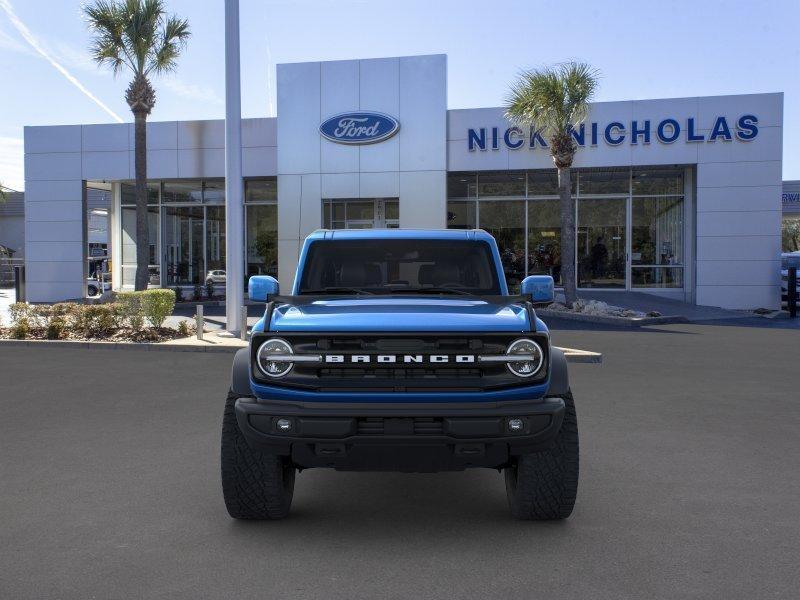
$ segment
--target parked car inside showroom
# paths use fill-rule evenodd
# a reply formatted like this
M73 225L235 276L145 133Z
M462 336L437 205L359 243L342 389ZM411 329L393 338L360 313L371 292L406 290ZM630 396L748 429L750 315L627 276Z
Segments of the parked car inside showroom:
M205 279L206 283L218 284L222 284L226 283L226 271L222 270L210 270L207 274Z

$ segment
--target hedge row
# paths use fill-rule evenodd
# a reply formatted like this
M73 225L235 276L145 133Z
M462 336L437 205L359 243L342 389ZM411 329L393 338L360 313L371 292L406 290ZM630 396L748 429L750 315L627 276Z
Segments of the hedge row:
M10 333L13 338L24 339L34 330L44 330L47 339L60 339L71 333L87 337L101 337L123 328L128 328L134 332L139 332L143 330L147 321L153 328L160 328L168 316L172 314L175 304L175 292L164 288L142 291L117 293L113 302L102 304L59 303L51 305L36 305L24 303L14 303L9 309L11 322Z

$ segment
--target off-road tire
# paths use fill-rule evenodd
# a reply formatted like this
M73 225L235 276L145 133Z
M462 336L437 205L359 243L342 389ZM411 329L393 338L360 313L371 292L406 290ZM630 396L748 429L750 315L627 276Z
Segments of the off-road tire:
M292 501L295 478L295 467L286 457L251 449L248 445L237 423L234 406L238 396L229 390L223 415L221 449L221 471L223 495L228 514L235 519L268 520L282 519L288 515Z
M579 471L579 448L577 418L572 393L570 391L562 397L566 404L566 408L562 425L552 448L538 452L519 456L515 464L505 469L505 480L508 500L511 512L515 518L523 520L558 520L568 518L573 510L577 494Z

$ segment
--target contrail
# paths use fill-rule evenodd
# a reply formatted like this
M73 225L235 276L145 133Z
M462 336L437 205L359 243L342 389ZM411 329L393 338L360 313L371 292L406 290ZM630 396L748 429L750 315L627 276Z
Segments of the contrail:
M13 26L35 51L45 59L71 83L75 86L86 96L118 122L123 124L124 120L94 95L86 88L42 47L36 38L22 21L17 16L9 0L0 0L0 6L7 14Z

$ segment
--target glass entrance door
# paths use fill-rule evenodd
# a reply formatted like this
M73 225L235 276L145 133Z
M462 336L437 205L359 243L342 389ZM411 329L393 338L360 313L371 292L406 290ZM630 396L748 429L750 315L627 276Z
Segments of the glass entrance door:
M399 198L371 198L369 199L323 199L323 227L327 229L360 229L383 228L399 228Z
M173 207L169 206L164 208L164 229L163 236L165 249L166 275L165 281L166 285L186 285L201 284L204 277L204 207L188 206Z
M614 198L586 199L580 198L577 203L577 271L579 288L626 288L627 256L626 221L628 198Z

